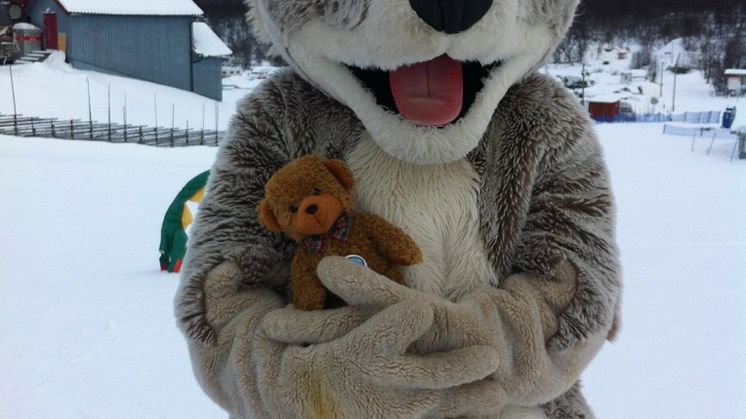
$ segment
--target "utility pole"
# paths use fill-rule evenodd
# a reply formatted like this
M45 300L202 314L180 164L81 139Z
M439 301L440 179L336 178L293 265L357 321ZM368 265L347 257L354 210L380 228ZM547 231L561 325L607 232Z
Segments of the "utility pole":
M660 65L659 76L660 90L659 97L663 97L663 83L664 65L662 60L660 61L659 62Z
M673 113L675 110L676 98L677 76L678 68L677 70L678 64L678 62L681 54L679 54L676 59L674 66L674 75L673 90L672 107L671 112Z
M582 74L582 80L581 101L582 105L585 105L585 97L586 77L586 65L583 61L581 70Z
M18 136L18 123L17 119L18 117L15 92L14 79L12 68L12 65L8 66L10 74L10 78L12 94L13 104L14 129L14 134Z

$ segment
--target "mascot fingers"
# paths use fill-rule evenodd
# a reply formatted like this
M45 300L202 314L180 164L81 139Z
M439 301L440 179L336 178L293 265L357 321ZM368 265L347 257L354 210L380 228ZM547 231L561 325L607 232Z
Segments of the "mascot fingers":
M423 293L396 283L366 267L362 267L342 257L330 256L322 260L318 265L317 273L324 286L351 305L368 309L379 310L402 301L423 298Z
M262 325L268 337L279 342L296 345L325 343L340 338L359 326L367 319L366 315L355 307L349 306L337 309L305 311L297 309L291 305L285 308L273 311L267 314L262 321Z

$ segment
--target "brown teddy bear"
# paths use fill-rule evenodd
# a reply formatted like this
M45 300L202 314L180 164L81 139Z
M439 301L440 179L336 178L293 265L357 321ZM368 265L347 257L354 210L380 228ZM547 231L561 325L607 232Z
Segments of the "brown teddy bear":
M367 213L352 213L353 207L352 190L355 182L351 172L341 161L324 159L313 155L307 155L296 160L277 171L265 185L265 197L258 207L259 218L268 229L274 232L283 232L297 244L292 265L292 301L298 309L311 310L344 306L343 301L323 287L316 273L317 266L323 257L333 255L344 256L356 263L366 266L400 284L404 284L404 279L396 265L405 266L421 263L422 255L414 240L401 230L378 216Z

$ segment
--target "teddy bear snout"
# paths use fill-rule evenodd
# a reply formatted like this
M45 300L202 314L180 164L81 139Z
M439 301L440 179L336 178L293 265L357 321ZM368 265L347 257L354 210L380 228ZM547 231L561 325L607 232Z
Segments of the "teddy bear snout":
M294 230L298 233L304 235L319 235L327 232L343 212L343 207L340 201L336 198L328 194L308 196L300 202L298 211L294 216L292 223Z

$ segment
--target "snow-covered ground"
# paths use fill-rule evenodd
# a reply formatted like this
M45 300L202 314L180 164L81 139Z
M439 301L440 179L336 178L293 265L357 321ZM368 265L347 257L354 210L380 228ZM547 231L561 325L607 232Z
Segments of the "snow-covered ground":
M163 213L184 182L212 165L216 148L161 149L138 146L0 136L0 297L0 418L220 418L226 415L203 394L193 378L187 352L172 315L172 301L178 278L158 271L157 250ZM601 418L738 418L746 411L746 366L743 350L746 337L746 161L729 162L733 141L719 139L707 157L708 140L699 140L693 153L688 138L663 136L661 124L620 124L597 126L609 163L618 204L619 241L625 274L623 329L618 342L607 345L584 375L588 399ZM142 81L71 69L57 54L45 63L14 67L19 111L28 115L88 118L86 78L90 79L94 120L107 120L106 87L111 84L114 121L120 121L125 93L127 97L129 122L154 125L154 93L158 100L158 125L170 126L171 104L176 103L176 126L200 127L204 103L207 129L215 126L213 102L195 94ZM746 111L744 99L714 97L698 71L677 78L677 112L719 110L735 104ZM615 73L628 68L629 58L618 60L616 51L600 53L591 69L598 95L623 87ZM224 79L224 101L220 106L220 128L225 128L238 100L257 84L244 74ZM580 66L549 66L549 74L580 75ZM673 75L665 72L662 104L671 104ZM12 113L11 95L0 94L0 113ZM9 72L0 66L0 91L9 93ZM658 86L644 83L645 95L656 96Z
M182 337L176 329L172 313L172 299L177 286L177 276L158 272L157 251L161 218L172 197L186 181L212 164L215 148L160 149L141 146L0 137L0 188L3 192L0 216L0 378L0 418L220 418L226 415L209 401L195 383ZM662 136L660 124L620 124L598 126L607 157L618 202L619 241L625 273L624 328L617 343L607 345L584 375L588 399L602 418L737 418L746 411L746 363L742 354L746 341L746 194L746 161L728 162L732 142L717 142L710 156L705 155L706 142L700 142L692 153L688 139Z
M28 116L70 118L89 120L88 97L88 83L90 82L92 118L100 122L106 122L109 117L109 85L111 90L111 118L113 122L123 122L125 99L127 111L127 121L132 124L155 126L157 121L158 126L171 127L173 112L174 126L185 129L188 122L190 127L200 129L204 121L204 129L214 129L217 121L220 130L227 128L230 118L235 112L237 102L260 82L251 80L245 74L224 79L223 101L218 103L213 100L194 93L149 82L92 71L77 70L64 62L64 55L56 51L46 62L13 66L17 112ZM1 66L0 74L0 113L13 114L9 66Z

